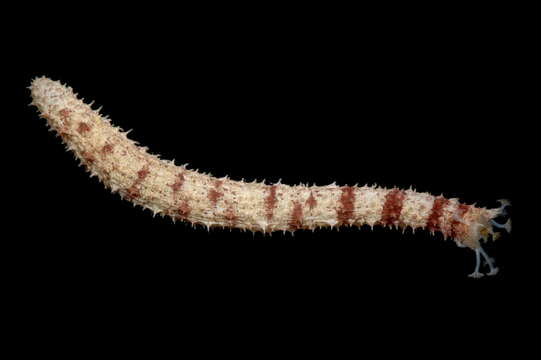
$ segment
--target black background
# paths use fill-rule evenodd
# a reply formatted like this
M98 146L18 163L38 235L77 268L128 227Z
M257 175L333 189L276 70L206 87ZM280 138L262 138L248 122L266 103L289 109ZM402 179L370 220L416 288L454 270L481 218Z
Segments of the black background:
M529 239L519 236L521 223L514 215L515 231L484 247L501 269L497 276L474 281L466 276L474 267L474 252L420 231L414 234L378 228L348 228L267 235L217 229L210 230L155 217L106 191L96 178L90 178L31 106L28 86L32 78L44 75L67 84L125 130L134 129L129 136L164 158L219 176L229 175L233 179L279 181L288 184L374 184L415 189L489 207L498 207L497 199L511 199L517 214L517 133L514 122L524 100L517 95L521 73L520 45L504 25L495 28L451 23L433 32L437 19L429 25L367 26L354 22L337 25L314 19L311 25L270 21L259 27L257 19L240 24L235 21L189 21L187 14L179 20L144 22L126 28L105 16L84 28L72 17L59 27L43 26L42 31L32 35L17 56L17 106L25 106L20 120L25 136L16 135L21 162L18 182L24 189L22 204L32 220L20 225L14 242L23 265L11 269L15 273L27 273L32 285L68 287L71 296L88 298L98 303L120 292L138 298L206 304L209 309L233 303L249 306L300 307L332 301L337 312L340 304L371 300L395 305L418 295L414 289L423 289L426 303L440 291L461 303L497 301L524 289L528 272L521 257Z

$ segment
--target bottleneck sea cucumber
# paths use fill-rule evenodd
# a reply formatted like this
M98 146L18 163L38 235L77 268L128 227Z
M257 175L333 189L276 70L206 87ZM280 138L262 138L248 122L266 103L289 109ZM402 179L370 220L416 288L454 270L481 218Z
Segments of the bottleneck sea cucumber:
M445 238L452 238L458 245L473 249L478 257L473 277L480 277L480 256L484 257L490 269L489 275L495 274L497 269L481 247L480 240L496 239L498 234L493 228L493 224L510 230L510 221L504 225L496 224L493 219L505 212L508 202L503 200L501 208L487 209L461 203L457 200L414 191L395 188L388 189L375 186L308 186L235 181L227 177L217 178L174 164L148 152L127 137L127 133L112 125L109 120L77 97L70 88L45 77L33 79L30 87L33 105L37 107L40 114L93 176L97 176L111 192L118 192L122 198L148 209L156 214L211 227L230 227L262 232L287 231L325 227L376 225L402 229L425 229L433 233L441 232Z

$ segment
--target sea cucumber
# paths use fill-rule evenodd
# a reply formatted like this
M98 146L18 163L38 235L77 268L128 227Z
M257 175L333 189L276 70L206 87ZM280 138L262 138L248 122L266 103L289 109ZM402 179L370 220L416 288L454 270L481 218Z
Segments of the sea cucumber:
M111 191L119 193L121 197L161 215L209 227L232 227L264 232L283 231L292 231L322 227L376 225L404 229L426 229L432 232L441 232L445 238L451 238L460 246L466 246L476 251L478 262L473 277L479 277L479 255L486 256L480 245L480 239L497 238L491 222L503 212L507 202L501 208L487 209L461 203L457 200L415 191L411 189L385 188L374 186L308 186L235 181L227 177L217 178L180 166L149 153L127 137L127 133L112 125L110 120L76 97L71 88L44 77L33 79L30 87L32 99L40 114L59 135L68 148L78 157L92 175L98 177ZM498 271L488 259L491 275Z

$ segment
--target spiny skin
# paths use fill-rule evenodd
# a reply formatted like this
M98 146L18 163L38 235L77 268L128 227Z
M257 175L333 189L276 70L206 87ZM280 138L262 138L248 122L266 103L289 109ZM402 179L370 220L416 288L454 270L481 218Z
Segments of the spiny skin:
M476 249L480 247L480 240L494 234L488 222L499 214L499 209L488 209L462 204L456 199L448 199L410 190L390 189L366 186L290 186L282 184L248 183L209 176L158 158L128 138L126 133L76 97L72 89L42 76L31 83L32 104L36 106L42 116L93 175L97 176L109 188L123 197L156 213L207 226L233 227L261 232L291 231L321 227L376 225L405 228L422 228L434 232L441 232L446 238L451 237L460 245Z

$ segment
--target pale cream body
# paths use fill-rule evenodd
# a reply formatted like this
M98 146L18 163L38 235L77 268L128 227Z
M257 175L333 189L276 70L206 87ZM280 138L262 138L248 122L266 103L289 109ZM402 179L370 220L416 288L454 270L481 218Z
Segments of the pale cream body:
M46 78L39 78L32 81L31 90L33 102L52 129L59 133L68 147L105 185L125 198L158 214L209 226L237 227L254 231L272 232L277 230L290 231L300 228L312 229L323 226L366 225L372 226L381 224L382 214L389 194L393 189L366 186L353 188L351 211L345 217L338 214L347 207L344 201L344 188L335 185L323 186L291 186L283 184L246 183L225 178L219 179L179 166L150 154L127 137L126 133L111 125L110 121L75 96L71 88ZM488 221L498 215L498 209L491 210L470 206L465 214L457 214L459 203L456 199L450 199L439 220L443 234L457 233L456 241L471 248L478 248L480 239L493 233ZM425 228L432 213L435 196L406 189L399 217L394 225L404 228Z

